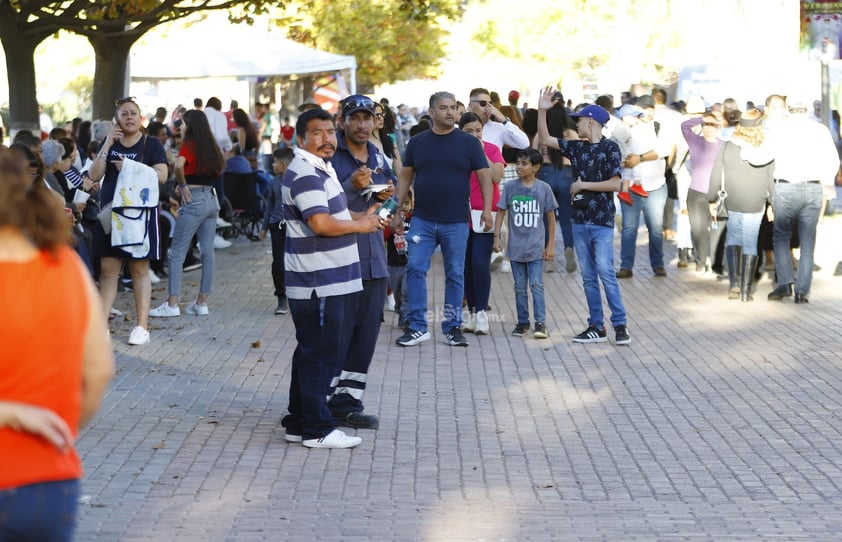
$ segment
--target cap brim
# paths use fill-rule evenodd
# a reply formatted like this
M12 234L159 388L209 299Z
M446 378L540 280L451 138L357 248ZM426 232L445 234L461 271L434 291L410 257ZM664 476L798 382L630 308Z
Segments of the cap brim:
M345 118L350 115L354 113L359 111L363 111L367 112L373 116L375 114L373 110L368 108L362 107L356 107L347 111L347 112L343 111L342 115L344 119Z

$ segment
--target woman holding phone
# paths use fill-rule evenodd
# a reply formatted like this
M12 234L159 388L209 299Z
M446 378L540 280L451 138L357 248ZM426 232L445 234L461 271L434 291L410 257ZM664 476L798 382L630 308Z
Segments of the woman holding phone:
M114 200L117 181L124 157L152 167L157 174L159 183L163 184L167 178L167 159L163 146L157 138L144 135L141 130L142 118L139 106L133 97L119 99L115 103L115 117L109 134L100 148L88 172L92 180L102 180L99 196L100 207L104 208ZM116 297L118 281L123 262L127 260L132 278L137 318L137 325L133 328L128 341L130 345L141 345L149 343L148 316L151 300L151 285L149 271L149 259L160 259L160 243L158 227L158 210L154 209L149 221L147 234L150 241L150 252L143 257L137 258L118 248L112 247L110 234L106 234L100 223L94 229L94 258L101 257L100 289L104 313L108 317Z

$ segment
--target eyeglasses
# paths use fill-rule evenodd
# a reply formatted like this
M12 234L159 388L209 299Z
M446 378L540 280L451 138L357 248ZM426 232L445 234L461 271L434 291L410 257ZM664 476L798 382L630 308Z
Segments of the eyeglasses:
M115 103L115 107L120 107L120 106L125 104L126 103L132 103L136 104L136 97L124 97L126 98L121 98L116 100Z
M707 122L703 122L702 125L704 127L713 127L718 128L721 126L717 123Z
M382 113L375 113L375 118L378 119L382 119L384 118L384 114Z
M488 106L490 102L488 100L484 100L472 99L473 100L469 100L473 103L477 103L479 106L484 107Z

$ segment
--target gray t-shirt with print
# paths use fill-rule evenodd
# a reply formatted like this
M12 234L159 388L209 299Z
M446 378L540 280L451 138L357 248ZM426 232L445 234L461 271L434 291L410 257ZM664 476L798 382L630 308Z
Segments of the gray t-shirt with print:
M519 178L503 185L497 209L507 211L507 226L509 231L506 254L510 260L518 262L528 262L542 259L544 250L545 230L543 219L545 213L556 209L558 205L550 187L546 182L536 179L532 186L526 187Z

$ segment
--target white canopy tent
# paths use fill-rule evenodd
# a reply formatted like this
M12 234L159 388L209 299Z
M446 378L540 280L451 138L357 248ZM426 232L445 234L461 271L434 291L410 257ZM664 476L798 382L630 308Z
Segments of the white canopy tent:
M132 81L153 81L183 79L233 77L240 79L255 79L265 77L313 74L349 71L348 83L352 94L356 92L356 60L354 56L340 55L314 49L285 38L280 32L243 24L220 23L207 21L179 30L171 28L166 36L151 33L141 44L136 44L131 51L129 69Z

